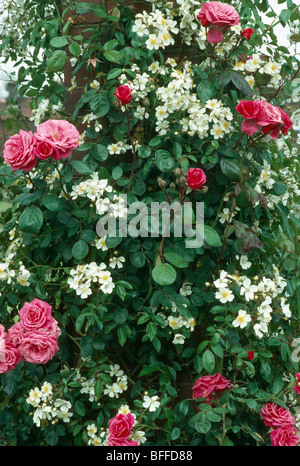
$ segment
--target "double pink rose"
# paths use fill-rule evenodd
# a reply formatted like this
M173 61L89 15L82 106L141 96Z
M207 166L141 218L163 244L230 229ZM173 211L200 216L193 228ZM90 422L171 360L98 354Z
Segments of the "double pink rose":
M273 139L277 139L280 131L284 134L291 128L293 123L282 109L267 102L257 99L253 101L247 101L243 100L236 106L236 110L246 119L242 123L241 130L250 136L257 132L261 129L264 134L269 134Z
M290 425L288 426L283 426L279 428L275 429L270 433L271 445L274 446L297 446L299 442L299 437L297 433L297 430L294 426Z
M79 133L74 125L65 120L54 120L52 119L38 125L35 135L37 141L36 156L43 159L51 157L55 160L64 159L70 156L73 149L77 148L79 140Z
M39 158L45 160L52 158L55 160L64 159L70 156L72 150L78 147L79 141L79 133L74 125L64 120L49 120L38 125L35 135L30 131L26 132L21 129L19 133L12 136L6 141L3 154L5 162L11 166L13 171L21 169L28 172L32 170L36 165Z
M294 424L295 420L294 418L288 410L280 406L273 402L269 402L271 403L264 404L261 410L261 414L263 418L265 426L279 427Z
M225 377L218 373L213 375L203 376L197 379L192 388L193 392L193 399L199 398L203 398L209 401L214 400L219 397L220 393L221 393L225 390L230 388L231 386L230 380L226 379Z
M37 364L45 364L53 358L57 352L59 348L58 347L57 340L52 336L47 333L40 330L34 331L29 331L25 333L21 341L19 348L22 360L32 363Z
M19 349L12 344L14 343L12 343L5 338L0 340L0 373L4 374L9 372L14 369L15 369L16 365L21 361L21 357Z
M214 1L210 2L207 2L203 4L197 15L197 19L201 22L202 25L209 28L207 36L208 41L213 44L221 42L223 39L222 26L226 30L230 27L239 24L239 15L233 6L228 4Z
M35 151L36 139L31 131L27 132L21 129L20 132L10 137L5 143L4 149L3 153L5 162L11 166L12 170L16 171L21 169L27 172L31 171L35 166L37 162Z
M203 170L199 168L190 168L187 173L187 180L188 186L192 189L199 189L206 181L206 176Z
M264 404L261 410L261 414L265 425L267 426L276 427L270 432L271 446L297 446L300 439L299 439L295 425L295 419L292 415L287 409L280 406L273 402L269 402L271 403Z
M58 350L58 339L61 333L60 329L57 322L52 315L52 308L48 303L37 298L30 303L26 302L19 312L20 321L12 326L6 333L4 327L0 324L0 373L6 373L13 369L21 360L37 364L45 364L54 357Z

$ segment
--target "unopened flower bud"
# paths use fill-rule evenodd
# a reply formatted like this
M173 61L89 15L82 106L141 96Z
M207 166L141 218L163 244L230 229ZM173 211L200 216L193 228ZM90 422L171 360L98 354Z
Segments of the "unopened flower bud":
M182 170L179 168L175 168L173 172L176 177L178 177L182 175Z
M159 177L157 179L158 186L163 189L165 189L167 185L166 181Z

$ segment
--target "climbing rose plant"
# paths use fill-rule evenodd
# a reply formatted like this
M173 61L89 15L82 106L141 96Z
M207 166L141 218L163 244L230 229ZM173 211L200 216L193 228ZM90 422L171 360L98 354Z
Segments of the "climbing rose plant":
M299 69L297 56L278 44L273 28L280 23L291 28L291 42L300 40L293 28L299 17L296 5L287 1L278 17L267 2L197 2L189 0L145 2L140 10L119 0L112 9L86 2L37 1L9 1L5 10L0 47L4 61L11 59L20 66L15 76L15 96L8 103L3 116L4 139L0 181L1 196L0 331L0 445L187 446L219 445L226 446L295 446L299 444L299 355L299 223L298 142L290 103ZM144 214L157 203L169 213L168 221ZM85 31L76 26L87 13L99 18ZM30 116L26 116L20 106L20 96L30 102ZM270 27L262 23L262 12L272 19ZM195 235L177 234L179 224ZM181 207L192 206L184 220ZM201 223L195 212L198 205L202 207Z

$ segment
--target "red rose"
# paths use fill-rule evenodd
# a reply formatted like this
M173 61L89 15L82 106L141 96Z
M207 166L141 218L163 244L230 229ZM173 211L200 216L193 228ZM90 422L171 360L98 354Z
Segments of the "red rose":
M187 180L188 186L192 189L199 189L206 181L206 176L202 169L196 168L190 168L187 173Z
M250 360L254 359L255 358L255 354L253 350L252 350L248 352L247 359Z
M250 28L248 28L244 29L241 33L242 37L244 37L248 40L250 40L253 33L254 33L254 29Z
M207 376L203 376L197 379L192 388L193 392L193 399L198 398L205 398L208 400L212 400L217 398L222 391L230 387L231 384L229 380L228 380L220 374L216 373L217 374Z
M129 413L125 415L121 413L116 416L113 419L109 420L109 431L111 439L121 441L119 440L123 440L128 439L135 421L134 417Z
M271 446L297 446L300 439L299 438L297 434L297 430L293 425L289 425L287 426L283 426L273 430L270 434L271 442L272 442Z
M131 100L131 95L133 91L134 90L130 88L128 84L124 84L126 85L119 86L114 94L119 101L124 105L128 104Z
M295 419L288 410L280 406L273 402L269 402L271 403L264 404L261 410L261 414L263 418L265 426L279 427L284 426L294 425Z

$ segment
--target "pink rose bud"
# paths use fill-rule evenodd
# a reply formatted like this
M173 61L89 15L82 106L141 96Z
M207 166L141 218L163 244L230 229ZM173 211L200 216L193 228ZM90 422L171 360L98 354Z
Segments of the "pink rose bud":
M114 94L119 101L124 105L128 104L131 100L132 99L131 95L133 91L134 90L130 88L128 84L118 86L115 93Z

